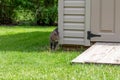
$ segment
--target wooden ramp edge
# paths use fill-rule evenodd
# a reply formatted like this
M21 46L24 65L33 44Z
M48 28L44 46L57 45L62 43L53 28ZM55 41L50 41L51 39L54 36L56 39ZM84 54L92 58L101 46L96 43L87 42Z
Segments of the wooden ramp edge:
M72 59L72 63L93 63L97 64L95 63L102 64L113 64L120 65L120 43L102 43L98 42L96 43L84 52L78 56L78 57L73 60Z

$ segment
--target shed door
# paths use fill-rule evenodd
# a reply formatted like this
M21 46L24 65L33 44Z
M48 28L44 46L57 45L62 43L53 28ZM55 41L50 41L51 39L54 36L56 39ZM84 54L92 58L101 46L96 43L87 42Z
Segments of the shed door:
M120 0L90 0L92 1L91 4L91 31L94 35L95 34L101 35L101 37L95 37L91 38L91 41L100 41L115 42L120 42Z

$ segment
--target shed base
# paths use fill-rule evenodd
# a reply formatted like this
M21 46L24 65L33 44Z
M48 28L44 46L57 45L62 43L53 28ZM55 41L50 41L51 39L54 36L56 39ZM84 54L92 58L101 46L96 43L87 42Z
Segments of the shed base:
M85 50L89 48L89 46L77 45L60 45L61 48L65 51L78 51Z

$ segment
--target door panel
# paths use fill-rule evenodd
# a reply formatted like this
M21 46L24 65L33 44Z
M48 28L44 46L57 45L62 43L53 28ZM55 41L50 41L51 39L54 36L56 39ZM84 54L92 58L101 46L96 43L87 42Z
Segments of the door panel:
M102 36L100 37L95 37L90 40L92 41L100 41L115 42L120 42L120 8L119 10L120 6L120 0L90 0L92 1L91 4L91 31L93 34L97 34Z

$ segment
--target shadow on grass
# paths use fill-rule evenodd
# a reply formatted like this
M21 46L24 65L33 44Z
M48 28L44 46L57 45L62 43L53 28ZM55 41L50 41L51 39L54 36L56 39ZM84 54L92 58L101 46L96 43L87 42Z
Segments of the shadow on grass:
M32 52L36 51L36 52L49 50L49 36L50 32L42 32L36 31L34 32L20 33L19 34L9 35L0 36L0 51L19 51L28 52Z

